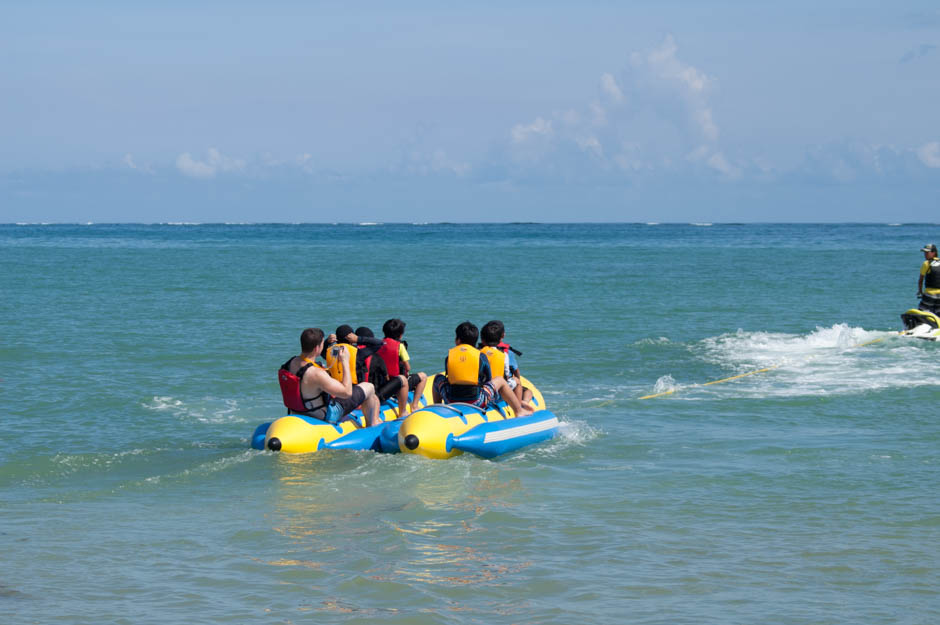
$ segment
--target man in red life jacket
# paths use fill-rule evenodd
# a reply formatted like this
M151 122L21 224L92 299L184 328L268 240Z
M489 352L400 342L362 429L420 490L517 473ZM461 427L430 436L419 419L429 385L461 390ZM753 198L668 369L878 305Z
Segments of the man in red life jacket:
M307 328L301 335L301 354L292 358L280 368L290 375L279 375L284 402L290 411L335 423L340 420L361 405L367 420L367 425L375 425L379 423L378 413L379 405L376 399L373 385L369 383L352 384L351 370L348 353L342 345L330 348L336 350L335 357L341 364L342 372L341 380L334 379L315 361L324 348L324 333L318 328Z
M410 373L410 361L406 343L403 339L406 325L401 319L388 319L383 325L384 343L377 353L384 361L390 376L402 375L406 382L402 389L405 397L410 389L414 391L409 413L421 407L419 401L424 392L427 376L424 372ZM398 397L402 396L401 390Z
M518 416L533 414L532 405L520 401L502 376L492 376L487 358L475 347L479 336L479 329L468 320L456 327L455 347L450 350L445 361L445 374L434 379L433 396L435 402L454 403L469 403L485 410L491 404L495 402L497 393L502 397Z

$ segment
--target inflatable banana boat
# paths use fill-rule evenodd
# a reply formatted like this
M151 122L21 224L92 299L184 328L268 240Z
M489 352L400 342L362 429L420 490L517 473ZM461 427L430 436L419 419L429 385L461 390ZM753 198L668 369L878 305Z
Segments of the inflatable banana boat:
M395 419L396 413L392 406L383 406L382 416L386 422L366 428L359 410L354 412L355 418L335 425L300 415L288 415L273 422L260 425L253 434L251 444L252 448L293 453L308 453L326 449L345 449L368 450L386 453L411 453L437 459L449 458L468 452L486 458L492 458L553 437L557 433L559 425L557 417L546 409L543 396L528 380L523 379L523 384L534 392L530 403L536 408L535 414L519 417L503 402L486 410L467 404L429 404L433 380L432 376L420 401L423 407L400 420Z
M917 338L934 341L940 340L940 319L934 313L917 309L911 309L900 315L904 326L901 336Z

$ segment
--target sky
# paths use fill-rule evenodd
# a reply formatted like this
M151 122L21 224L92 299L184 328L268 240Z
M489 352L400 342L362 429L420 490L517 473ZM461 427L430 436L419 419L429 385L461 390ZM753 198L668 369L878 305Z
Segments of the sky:
M935 1L871 2L624 1L620 2L383 2L16 2L0 2L0 222L403 222L476 221L723 222L933 222L940 201L940 6Z

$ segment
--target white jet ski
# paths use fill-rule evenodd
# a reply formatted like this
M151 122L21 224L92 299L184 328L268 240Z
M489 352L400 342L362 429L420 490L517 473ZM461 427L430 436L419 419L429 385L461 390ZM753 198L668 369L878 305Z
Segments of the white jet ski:
M940 318L934 313L917 309L911 309L900 315L905 329L900 333L901 336L917 338L934 341L940 340Z

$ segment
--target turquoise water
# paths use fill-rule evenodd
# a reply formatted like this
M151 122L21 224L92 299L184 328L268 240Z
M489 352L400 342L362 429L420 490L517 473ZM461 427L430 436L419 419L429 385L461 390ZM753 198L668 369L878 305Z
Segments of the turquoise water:
M552 225L0 225L0 416L0 623L21 623L706 623L867 624L940 622L940 414L940 345L897 337L900 312L914 306L921 245L940 238L936 225ZM287 456L248 449L253 427L282 413L274 370L296 350L303 327L366 324L377 330L391 315L405 318L413 364L429 373L440 367L458 322L503 319L509 341L524 352L519 365L565 424L562 437L491 462L466 456L446 461L356 451ZM767 367L775 369L713 386L702 383ZM670 396L640 401L644 395L672 389Z

